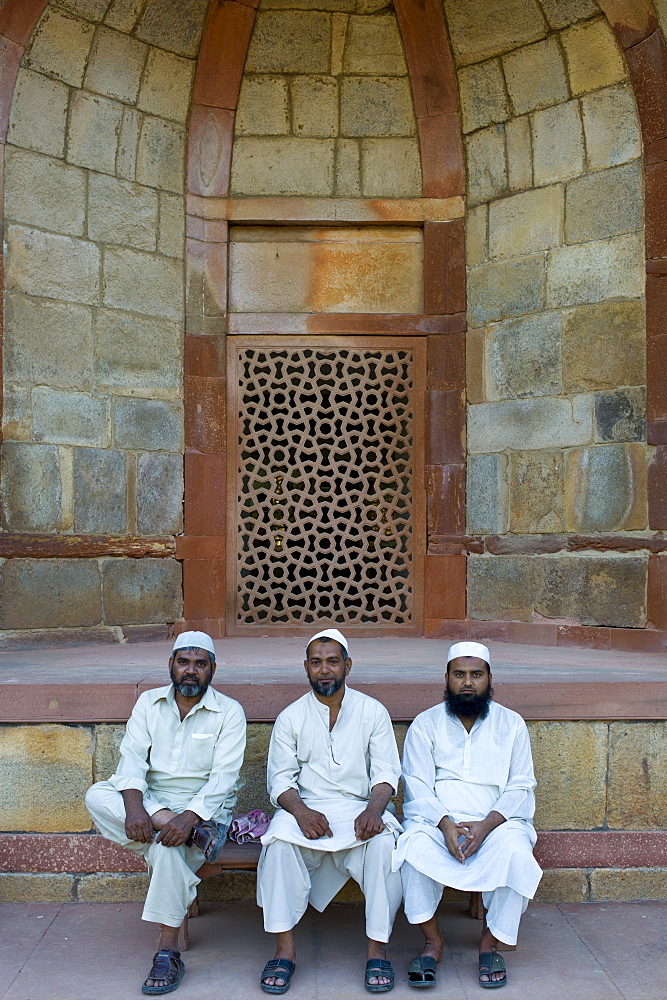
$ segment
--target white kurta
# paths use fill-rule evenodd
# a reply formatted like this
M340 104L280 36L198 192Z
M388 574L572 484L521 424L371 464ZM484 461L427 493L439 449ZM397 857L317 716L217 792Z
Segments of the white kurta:
M535 780L527 728L522 718L511 710L492 702L486 719L476 720L470 732L440 704L419 715L409 728L405 743L403 769L405 789L404 834L399 838L393 861L395 871L405 862L442 885L462 890L487 892L507 886L523 897L532 898L542 873L531 852L537 838L533 826ZM494 809L508 821L491 832L477 853L462 864L449 853L437 825L445 814L455 822L482 820Z
M387 941L401 897L400 879L391 870L391 857L395 839L402 829L392 812L384 811L385 830L368 841L357 840L353 823L367 805L373 786L386 782L396 791L400 775L400 764L391 722L386 710L378 701L347 687L334 728L329 732L329 709L310 692L281 712L276 721L271 738L268 762L268 789L274 806L287 789L296 789L306 805L326 815L334 836L311 841L303 835L294 816L279 807L262 841L263 847L258 869L257 900L264 910L265 929L273 933L290 929L299 921L309 901L319 910L323 910L351 875L361 886L366 899L366 930L370 939Z

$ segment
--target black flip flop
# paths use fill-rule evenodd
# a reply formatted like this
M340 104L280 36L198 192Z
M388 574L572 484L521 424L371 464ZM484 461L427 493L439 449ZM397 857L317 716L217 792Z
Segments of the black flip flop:
M479 954L479 975L487 975L490 977L493 973L504 972L506 976L502 979L497 981L490 980L486 981L479 980L479 985L483 988L499 988L505 986L507 982L506 966L503 958L497 951L485 953Z
M436 985L437 969L437 964L435 958L428 956L418 956L409 963L408 970L408 986L416 988L430 988Z

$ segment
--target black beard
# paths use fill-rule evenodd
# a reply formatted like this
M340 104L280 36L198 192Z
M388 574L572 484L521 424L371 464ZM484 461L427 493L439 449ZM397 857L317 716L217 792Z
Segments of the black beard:
M344 678L340 678L339 680L317 681L313 681L309 676L309 680L312 688L315 693L323 697L330 697L341 688L344 683Z
M447 712L454 717L474 718L485 719L489 712L489 707L492 700L493 692L491 685L487 685L486 691L480 695L469 693L452 694L448 685L444 694L444 701Z

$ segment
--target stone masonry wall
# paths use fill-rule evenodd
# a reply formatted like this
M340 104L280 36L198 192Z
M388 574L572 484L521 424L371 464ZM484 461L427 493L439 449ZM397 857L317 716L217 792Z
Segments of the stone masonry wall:
M185 124L206 1L51 0L36 28L19 72L11 110L5 161L6 276L2 472L2 528L7 531L111 535L174 535L182 530L183 462L182 378ZM181 613L180 564L171 559L33 560L6 560L1 567L0 629L11 630L174 621Z
M302 195L348 197L412 197L421 195L421 170L412 98L401 38L394 10L382 0L321 0L314 11L299 0L261 0L246 62L236 118L231 187L234 195Z
M645 626L647 554L520 554L528 536L541 536L542 552L555 552L552 535L639 532L647 529L642 151L638 118L622 55L610 27L593 0L514 0L482 5L471 0L446 0L445 8L457 64L468 173L468 531L476 535L505 535L504 555L472 555L469 560L469 616L477 619L540 620L637 627Z

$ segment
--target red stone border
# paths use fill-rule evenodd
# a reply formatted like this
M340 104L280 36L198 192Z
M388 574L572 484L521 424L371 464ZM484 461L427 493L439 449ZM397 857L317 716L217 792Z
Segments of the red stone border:
M427 638L454 641L472 640L482 641L487 640L541 646L559 646L594 649L603 649L628 652L663 653L667 650L667 630L662 622L660 628L631 628L600 626L587 626L546 622L485 621L476 619L458 620L430 618L426 620L425 634ZM649 616L656 603L649 590Z
M0 558L77 558L122 557L141 558L145 557L168 558L177 554L177 540L172 536L121 536L99 535L34 534L24 533L0 532Z

